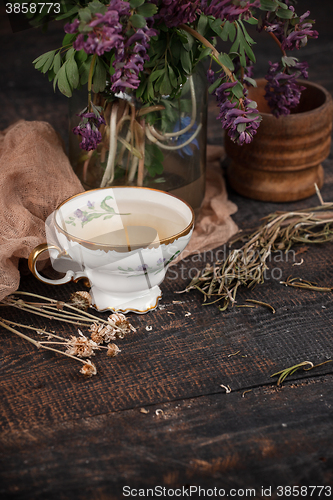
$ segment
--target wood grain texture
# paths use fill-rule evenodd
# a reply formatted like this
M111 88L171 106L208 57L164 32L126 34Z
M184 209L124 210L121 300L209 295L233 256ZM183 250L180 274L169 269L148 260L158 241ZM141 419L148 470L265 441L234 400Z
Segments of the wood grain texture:
M331 428L333 407L332 376L326 376L319 379L285 386L281 390L273 386L257 388L246 394L236 391L144 407L148 413L141 413L139 408L69 421L45 422L12 432L4 431L0 434L1 452L0 473L2 498L48 500L73 498L77 500L91 498L98 500L123 498L123 487L140 488L152 488L159 485L168 488L177 488L190 485L205 488L255 488L259 494L261 486L275 488L280 485L333 485L333 442Z

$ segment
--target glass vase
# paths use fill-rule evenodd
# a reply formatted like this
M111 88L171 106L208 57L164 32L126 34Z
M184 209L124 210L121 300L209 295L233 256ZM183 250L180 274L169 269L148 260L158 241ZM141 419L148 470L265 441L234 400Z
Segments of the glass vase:
M104 107L105 125L101 125L102 141L95 150L85 151L80 148L80 136L73 135L72 130L79 122L78 114L86 107L87 92L80 91L70 99L70 124L69 157L74 170L86 190L108 186L142 186L170 192L188 202L194 210L199 208L203 200L205 189L206 146L207 138L207 82L203 68L199 68L194 74L189 77L183 87L179 98L171 100L167 96L156 106L143 105L138 103L133 95L121 94L116 98L106 93L93 95L94 105Z

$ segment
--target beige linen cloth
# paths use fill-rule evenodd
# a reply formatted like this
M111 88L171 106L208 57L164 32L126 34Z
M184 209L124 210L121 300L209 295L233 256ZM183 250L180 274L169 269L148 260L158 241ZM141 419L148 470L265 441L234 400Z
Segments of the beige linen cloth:
M207 150L206 185L205 196L196 220L195 228L191 240L176 262L189 256L195 253L209 251L227 242L239 229L232 219L231 215L237 212L237 206L232 202L228 198L225 182L222 174L220 162L225 156L224 148L220 146L208 145Z
M0 133L0 301L19 287L20 275L18 267L20 258L27 259L32 249L39 244L46 241L45 236L45 220L63 200L75 194L83 191L82 185L72 170L68 159L62 147L61 141L52 127L46 122L29 122L21 120Z
M83 191L83 187L73 171L57 134L49 124L44 122L28 122L22 120L0 133L0 300L18 289L20 280L19 259L27 259L35 246L46 241L44 221L57 207L61 202L73 195ZM225 243L238 229L230 216L237 211L236 205L228 201L224 180L220 168L220 159L223 154L223 148L208 146L208 154L206 195L196 222L195 230L188 246L182 256L183 258L195 252L210 250Z

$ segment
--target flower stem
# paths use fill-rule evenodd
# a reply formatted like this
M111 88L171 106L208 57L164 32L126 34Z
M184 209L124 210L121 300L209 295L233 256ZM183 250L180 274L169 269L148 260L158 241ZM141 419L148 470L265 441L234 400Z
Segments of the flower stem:
M16 334L22 338L32 343L38 348L42 347L41 346L40 342L33 339L32 339L26 335L11 327L7 324L0 320L0 326L1 326L10 331Z
M97 57L97 54L94 54L94 55L91 62L88 78L88 109L90 110L91 101L92 87L92 82L94 71L96 61Z
M234 76L232 72L219 60L219 53L215 47L203 36L195 30L192 28L184 24L179 24L179 28L189 33L190 34L198 40L206 47L211 49L212 51L213 57L214 59L222 68L231 81L235 82L236 81Z
M116 131L117 125L117 119L118 103L113 103L112 108L110 119L110 129L109 152L108 159L105 171L101 182L100 187L104 187L107 185L112 183L114 176L114 170L115 166L114 164L116 155L117 147L117 135Z

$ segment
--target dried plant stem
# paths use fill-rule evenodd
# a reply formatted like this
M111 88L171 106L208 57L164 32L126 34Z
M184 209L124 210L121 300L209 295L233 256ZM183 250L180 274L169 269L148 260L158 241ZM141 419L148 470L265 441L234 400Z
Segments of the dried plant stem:
M24 339L33 344L38 348L42 348L48 350L64 355L82 363L86 365L87 361L79 358L63 351L56 349L50 347L45 345L45 342L37 341L17 330L11 327L7 324L4 322L0 320L0 326L1 326ZM61 344L65 344L65 341L64 343Z
M277 382L277 385L281 385L282 383L286 378L286 377L291 375L295 373L298 369L303 367L303 370L308 371L328 363L333 362L333 360L328 360L323 362L316 365L309 361L304 361L300 363L287 368L273 374L271 377L274 377L279 375L279 378ZM308 368L304 368L305 366L309 366Z
M49 337L51 336L58 339L63 340L63 337L57 335L53 333L47 331L43 329L41 329L28 325L26 325L2 318L2 321L7 324L23 328L27 329L32 330L39 334L43 334Z
M265 302L252 299L246 299L247 302L249 302L266 307L272 310L272 312L274 315L276 311L273 306L272 306L268 303Z
M66 321L71 323L78 324L76 320L77 318L83 321L90 322L94 321L98 321L99 323L110 324L110 321L105 320L97 317L85 311L79 310L74 306L66 302L59 303L57 300L36 294L28 292L20 291L16 291L13 295L17 295L26 296L48 301L56 307L58 311L62 310L58 307L60 303L62 307L67 308L75 312L71 315L74 321ZM59 312L57 316L53 317L55 313L49 314L39 314L41 315L50 318L51 315L53 319L62 319L63 317L61 312ZM20 309L23 308L10 302L9 303L7 299L3 301L3 305L7 305L16 307ZM41 308L36 307L36 315ZM21 302L22 306L30 303ZM81 325L84 326L84 323ZM43 306L43 304L40 305Z
M204 305L209 305L217 302L224 301L223 305L219 306L219 310L225 310L230 304L234 305L239 288L243 286L250 288L265 281L265 272L268 268L267 262L272 253L279 251L288 252L292 246L298 243L323 243L333 240L333 203L326 203L319 206L308 209L290 212L276 212L265 218L263 224L252 233L248 235L240 234L234 241L230 242L230 247L236 242L244 242L240 248L231 250L225 261L217 261L212 265L208 264L202 272L197 274L183 292L193 290L199 290L204 295ZM317 287L322 291L329 291L323 287ZM272 306L265 304L273 310Z
M293 278L289 276L286 281L280 281L281 284L283 284L287 286L299 288L316 291L323 292L331 292L333 289L332 287L326 287L320 286L315 283L310 282L297 277Z
M112 183L114 176L114 166L115 168L114 161L116 156L117 146L117 138L116 129L117 121L118 103L113 103L110 119L110 128L109 153L106 168L101 182L100 187L104 187Z

